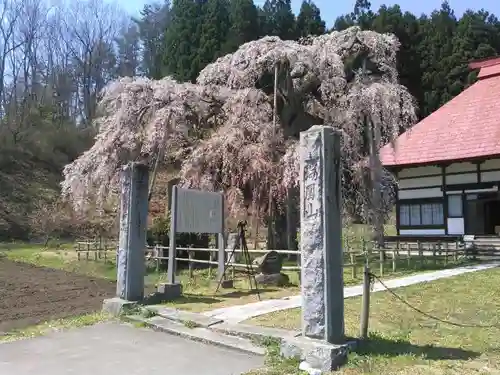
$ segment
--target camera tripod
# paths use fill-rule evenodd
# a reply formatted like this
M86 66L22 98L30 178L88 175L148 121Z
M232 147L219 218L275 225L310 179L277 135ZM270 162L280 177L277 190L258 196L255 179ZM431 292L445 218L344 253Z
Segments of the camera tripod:
M254 272L250 255L248 248L246 239L245 234L247 222L245 221L239 221L237 225L238 231L238 239L235 243L233 248L224 267L224 271L222 275L219 280L215 293L217 294L222 282L225 278L226 272L228 268L230 262L233 258L239 243L240 245L240 249L243 255L247 277L248 277L250 290L255 290L259 300L261 300L259 291Z

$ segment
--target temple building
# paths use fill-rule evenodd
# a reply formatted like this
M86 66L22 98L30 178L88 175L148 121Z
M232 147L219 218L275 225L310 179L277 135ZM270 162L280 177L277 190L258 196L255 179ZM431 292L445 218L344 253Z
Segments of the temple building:
M426 235L430 236L451 235L492 235L500 233L500 197L499 193L500 175L500 57L474 62L468 66L472 69L480 69L477 82L397 138L395 145L385 145L380 152L382 164L396 175L398 182L396 209L396 223L398 235Z

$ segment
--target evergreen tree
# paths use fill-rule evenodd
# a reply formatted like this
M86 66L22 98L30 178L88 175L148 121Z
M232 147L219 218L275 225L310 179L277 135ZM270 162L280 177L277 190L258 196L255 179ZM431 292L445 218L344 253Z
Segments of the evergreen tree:
M165 34L165 52L163 57L164 61L164 70L163 75L171 75L179 81L195 81L200 69L199 70L200 61L198 55L198 51L200 44L201 25L203 20L202 8L202 4L195 0L174 0L172 5L171 14L171 22Z
M295 15L293 14L291 6L291 0L266 0L262 9L264 18L263 32L267 35L277 36L284 40L291 40L295 39L297 35Z
M426 116L434 111L453 97L448 93L447 80L447 75L449 71L455 67L451 57L453 49L452 41L457 25L457 21L453 11L447 2L444 1L440 9L433 12L430 17L424 16L420 18L420 28L422 32L422 39L419 45L419 51L422 61L421 67L422 71L422 89L424 92L423 102L421 104L421 115Z
M367 30L372 28L372 23L375 16L371 9L371 3L367 0L356 0L351 18L355 20L356 24L362 28L362 29Z
M161 5L157 4L151 5L145 5L143 9L140 13L141 17L133 20L139 28L139 35L142 42L142 58L140 72L148 77L156 79L162 78L162 72L165 71L163 58L165 45L165 33L168 27L171 18L169 1L164 1Z
M258 39L260 35L259 24L259 12L252 0L231 0L229 6L229 11L230 27L228 37L225 45L223 49L225 53L230 53L236 51L240 45L250 41Z
M476 72L469 72L468 63L472 60L492 56L500 53L500 23L496 17L484 11L468 11L460 19L456 18L448 2L443 2L440 8L427 16L423 15L418 18L408 12L403 13L399 6L382 6L376 12L372 11L369 0L356 0L353 11L336 19L334 29L341 30L354 25L379 32L396 34L401 44L398 54L398 70L401 81L417 99L421 117L425 117L476 80ZM283 39L294 39L305 36L323 34L325 29L318 7L310 0L303 0L297 20L292 12L290 0L266 0L262 8L256 7L252 0L175 0L169 14L171 19L165 32L162 73L171 74L181 80L194 80L201 69L208 63L220 56L234 51L242 44L266 35L276 35Z
M304 0L302 3L299 14L297 18L297 33L299 37L304 37L310 35L320 35L325 33L325 22L322 20L319 8L310 0Z
M138 74L138 70L140 63L140 42L138 29L136 25L132 25L125 29L122 33L115 41L117 49L117 64L116 68L118 76L134 76Z
M447 74L447 81L448 91L451 96L457 95L476 80L477 73L469 70L468 65L470 61L484 58L496 55L496 51L490 44L492 38L489 36L497 32L494 25L489 24L487 20L490 15L485 11L475 12L468 10L461 18L458 22L455 34L452 40L452 54L450 61L454 64L454 68Z
M352 14L346 14L348 15L344 15L337 17L334 23L333 27L331 31L335 30L337 31L341 31L346 29L357 24Z
M372 22L372 30L382 33L390 33L396 35L401 44L398 54L398 71L401 83L409 89L413 96L417 98L420 103L423 99L423 93L421 87L422 72L420 68L421 62L421 57L418 50L418 46L420 42L420 34L419 23L416 17L412 14L408 12L403 14L398 4L390 7L381 6L374 18Z
M206 65L220 57L224 52L223 48L226 44L226 39L229 33L230 26L229 11L229 5L227 0L208 0L203 6L203 21L201 25L200 46L198 53L198 69L203 69Z
M375 17L374 13L371 10L371 3L367 0L356 0L354 8L352 12L348 14L340 16L335 20L333 30L341 31L355 25L360 27L363 29L372 29L372 22Z

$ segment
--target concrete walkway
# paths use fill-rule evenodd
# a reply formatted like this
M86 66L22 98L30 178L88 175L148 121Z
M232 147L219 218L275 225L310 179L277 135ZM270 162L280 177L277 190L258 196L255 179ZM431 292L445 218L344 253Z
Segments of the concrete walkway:
M243 305L217 309L204 313L208 316L223 320L229 323L239 323L248 319L273 312L301 307L301 299L300 294L292 297L286 297L281 299L267 300ZM408 286L414 284L431 281L439 279L451 277L467 273L485 270L500 266L500 262L493 262L495 263L482 264L424 273L385 281L384 282L390 289ZM344 297L348 298L362 295L362 285L358 285L344 288ZM373 292L383 291L384 287L377 281L374 285Z
M52 333L41 337L0 344L0 374L5 375L110 375L114 374L139 375L237 375L263 366L264 358L201 343L162 333L118 323L104 323L93 326Z

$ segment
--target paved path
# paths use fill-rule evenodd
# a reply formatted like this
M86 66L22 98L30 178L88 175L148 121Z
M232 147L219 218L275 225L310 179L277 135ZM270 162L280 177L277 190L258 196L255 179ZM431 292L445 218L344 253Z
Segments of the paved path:
M238 323L254 317L277 311L300 307L301 303L300 295L291 297L287 297L280 299L262 301L243 305L217 309L205 313L205 315L224 320L230 323ZM484 270L500 266L500 262L493 262L495 263L482 264L424 273L385 281L383 282L390 288L397 288L419 283L426 282L472 272ZM362 285L358 285L344 288L344 297L348 298L362 295ZM373 289L374 292L381 291L385 289L380 283L376 282Z
M237 375L263 366L264 358L188 340L175 336L134 327L118 323L102 323L94 326L53 333L41 337L0 344L0 375L110 375L115 374L138 375Z

